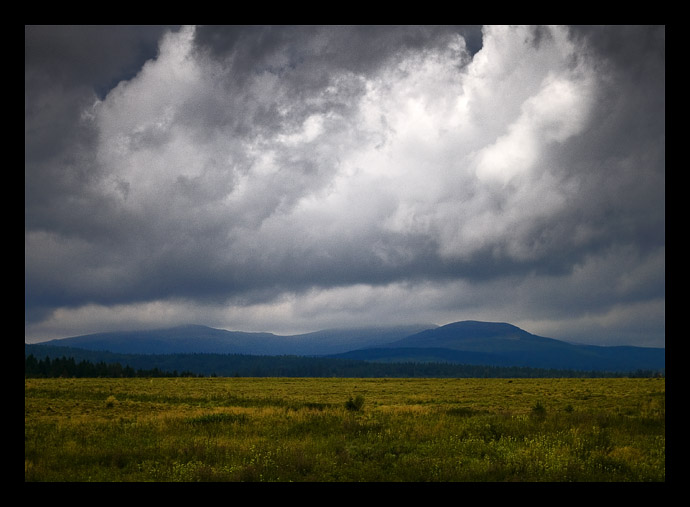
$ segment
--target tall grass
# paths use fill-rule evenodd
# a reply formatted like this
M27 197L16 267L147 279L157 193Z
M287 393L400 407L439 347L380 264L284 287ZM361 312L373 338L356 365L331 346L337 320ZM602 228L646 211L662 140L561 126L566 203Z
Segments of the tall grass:
M665 381L661 379L396 379L212 379L35 379L25 381L25 481L665 481Z

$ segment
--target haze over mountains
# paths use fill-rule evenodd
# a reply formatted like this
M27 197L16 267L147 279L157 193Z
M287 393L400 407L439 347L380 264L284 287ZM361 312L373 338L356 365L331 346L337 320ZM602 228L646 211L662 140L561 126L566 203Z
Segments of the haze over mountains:
M322 356L380 362L441 362L476 365L511 366L598 371L632 371L640 369L663 370L665 366L665 348L611 347L572 344L558 340L534 335L510 324L472 321L462 321L443 326L419 325L390 327L324 330L300 335L281 336L270 333L253 333L221 330L199 325L192 325L156 330L100 333L49 341L42 344L124 354L221 354Z

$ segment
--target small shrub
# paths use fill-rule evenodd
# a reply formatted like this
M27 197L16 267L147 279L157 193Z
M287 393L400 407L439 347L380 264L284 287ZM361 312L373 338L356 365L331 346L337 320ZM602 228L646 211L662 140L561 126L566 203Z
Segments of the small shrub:
M358 395L353 399L351 395L345 404L346 409L350 411L359 411L362 409L364 402L364 398L362 395Z
M545 417L546 413L546 409L544 405L539 401L537 401L535 405L532 407L532 411L531 412L532 416L539 418L541 418Z
M107 409L108 408L113 408L117 403L117 399L112 395L110 395L105 401Z

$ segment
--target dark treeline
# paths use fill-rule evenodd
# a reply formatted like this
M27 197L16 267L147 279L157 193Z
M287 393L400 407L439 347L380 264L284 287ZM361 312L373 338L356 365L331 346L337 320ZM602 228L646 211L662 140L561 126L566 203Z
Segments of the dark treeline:
M25 358L25 378L79 377L207 377L211 376L232 377L337 377L360 378L559 378L649 377L660 376L659 372L639 370L635 372L620 373L532 368L479 365L464 365L448 363L378 363L354 360L295 356L257 356L233 354L197 354L137 355L129 356L128 364L112 360L93 361L64 356L39 359L30 352Z
M128 365L123 366L119 363L106 363L102 361L95 363L84 360L78 362L72 357L65 357L50 359L50 357L39 360L31 354L25 357L25 378L54 378L58 377L71 378L114 378L137 377L161 377L198 376L190 372L168 372L155 368L145 370L135 369Z

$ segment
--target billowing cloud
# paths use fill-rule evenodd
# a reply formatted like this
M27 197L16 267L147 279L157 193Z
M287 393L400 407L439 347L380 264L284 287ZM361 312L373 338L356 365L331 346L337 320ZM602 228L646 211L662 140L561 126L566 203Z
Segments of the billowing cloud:
M116 328L197 322L230 329L294 332L344 325L404 322L444 323L467 318L507 321L555 338L664 346L665 236L664 27L505 27L433 27L202 27L128 31L129 51L114 55L110 45L76 50L68 31L26 29L25 305L27 341ZM46 82L50 47L63 51L65 77ZM145 44L154 32L158 45L155 54ZM100 62L88 75L88 61Z

